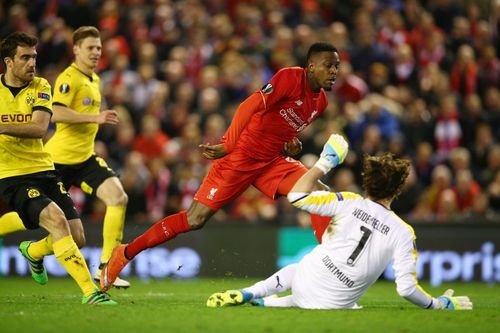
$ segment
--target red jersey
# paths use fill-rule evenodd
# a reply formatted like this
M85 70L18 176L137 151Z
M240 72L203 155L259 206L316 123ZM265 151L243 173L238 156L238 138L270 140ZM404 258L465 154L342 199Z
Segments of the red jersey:
M265 161L270 161L281 155L284 144L295 137L324 111L328 102L325 92L322 88L318 93L313 92L309 86L305 69L300 67L290 67L279 70L261 90L256 92L240 105L231 123L222 140L226 152L229 153L234 150L240 151L256 160Z

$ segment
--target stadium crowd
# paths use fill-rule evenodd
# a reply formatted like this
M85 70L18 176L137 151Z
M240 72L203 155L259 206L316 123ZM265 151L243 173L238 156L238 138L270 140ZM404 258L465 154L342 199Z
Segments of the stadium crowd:
M294 0L185 0L181 1L111 0L27 0L6 2L0 8L0 37L17 30L39 36L37 68L39 75L48 79L51 84L72 59L72 31L82 25L94 25L101 31L103 54L98 70L102 80L102 91L106 108L118 111L121 122L116 126L102 126L95 149L118 172L129 199L127 215L138 223L148 223L189 206L210 162L203 158L198 147L200 143L216 143L223 135L239 103L249 94L262 87L275 72L284 66L303 66L308 46L321 39L334 44L341 52L341 68L325 114L300 135L304 150L298 157L307 167L315 163L313 154L318 154L331 133L344 133L351 148L344 165L324 181L337 191L360 191L362 155L387 151L412 159L413 169L405 191L393 204L394 211L411 221L445 222L456 221L500 220L500 84L499 39L500 1L434 0L354 0L348 1ZM272 201L251 188L234 203L213 217L218 220L271 221L278 223L308 223L285 201ZM88 220L100 221L105 207L73 188L71 194Z

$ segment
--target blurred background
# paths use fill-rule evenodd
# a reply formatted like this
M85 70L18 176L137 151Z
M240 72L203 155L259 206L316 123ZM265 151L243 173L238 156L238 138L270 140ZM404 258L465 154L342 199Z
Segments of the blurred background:
M95 149L119 175L129 198L126 228L130 239L159 218L188 207L210 164L200 153L198 145L205 142L215 143L221 138L240 102L263 85L279 69L286 66L304 66L307 49L315 41L327 41L339 48L341 59L340 71L325 114L302 133L303 151L298 157L307 166L311 166L331 132L343 133L352 147L345 163L324 181L337 191L361 192L360 174L362 154L388 151L413 160L413 171L403 194L394 203L393 210L416 227L426 248L452 252L457 255L433 263L463 279L462 275L487 270L485 281L500 281L500 254L493 256L500 239L500 45L499 40L500 0L250 0L246 1L198 0L172 1L166 0L26 0L0 2L0 37L15 31L26 31L39 37L37 68L40 74L53 84L56 77L72 60L71 31L83 25L95 25L101 32L103 55L97 71L102 80L103 107L118 110L120 125L101 127ZM298 212L282 199L273 202L251 187L239 199L216 214L208 225L210 230L255 230L241 225L258 224L270 232L270 252L281 246L282 233L309 227L309 217ZM99 229L105 206L73 187L71 193L89 230ZM286 251L279 250L277 256L268 254L275 263ZM210 237L211 231L201 236L187 236L185 243L194 237ZM468 253L480 255L470 255L468 267L463 257ZM220 229L216 225L232 225L230 229ZM434 257L431 250L427 264L431 264Z

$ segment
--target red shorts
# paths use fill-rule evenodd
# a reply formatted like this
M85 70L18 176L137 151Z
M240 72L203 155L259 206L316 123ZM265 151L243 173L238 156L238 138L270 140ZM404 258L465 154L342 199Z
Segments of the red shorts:
M264 194L269 197L274 199L277 195L286 195L301 176L307 172L307 168L304 167L302 163L294 159L288 157L280 156L271 161L261 161L250 158L245 154L239 151L233 151L232 153L219 160L214 161L208 173L195 196L194 199L215 211L219 210L223 206L236 198L250 186L253 185Z

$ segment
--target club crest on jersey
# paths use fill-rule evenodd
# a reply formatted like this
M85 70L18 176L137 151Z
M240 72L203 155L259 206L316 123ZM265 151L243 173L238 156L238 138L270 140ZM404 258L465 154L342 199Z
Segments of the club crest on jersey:
M266 93L264 94L268 94L272 92L273 91L273 87L271 83L268 83L261 88L261 92Z
M39 190L34 188L30 188L29 190L28 188L28 197L31 198L35 198L40 196L40 194Z
M70 87L69 84L65 83L64 83L60 85L59 90L60 92L64 94L64 93L68 93L70 91Z
M87 106L90 105L92 100L90 98L86 97L82 100L83 105Z
M33 105L35 102L35 98L33 94L29 93L28 93L26 97L26 104L29 105Z
M219 188L211 188L210 191L209 195L207 195L207 199L212 200L214 197L218 189Z

